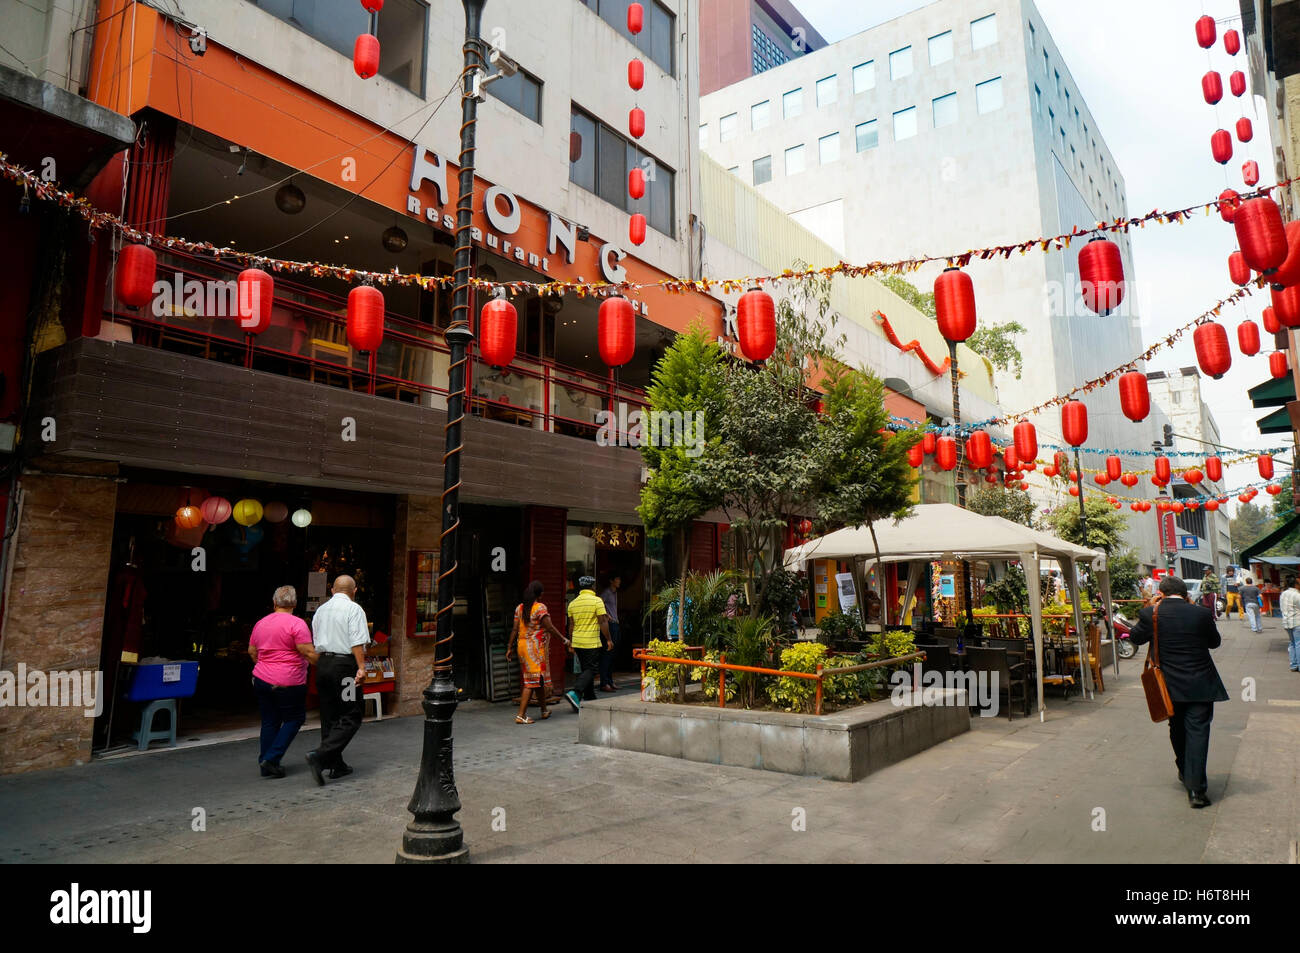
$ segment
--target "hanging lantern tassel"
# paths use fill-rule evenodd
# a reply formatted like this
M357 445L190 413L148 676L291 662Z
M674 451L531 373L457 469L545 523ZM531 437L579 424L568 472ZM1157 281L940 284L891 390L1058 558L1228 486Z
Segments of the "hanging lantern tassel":
M614 296L603 300L598 313L598 344L600 356L608 367L622 366L630 361L635 351L635 315L631 300L621 296Z
M380 45L377 37L371 34L360 34L355 41L353 61L356 74L364 80L373 77L378 73L380 58Z
M776 340L775 304L771 295L755 286L741 296L737 304L737 332L741 351L746 360L753 362L766 361L775 350ZM922 442L926 453L937 453L934 434L926 434Z

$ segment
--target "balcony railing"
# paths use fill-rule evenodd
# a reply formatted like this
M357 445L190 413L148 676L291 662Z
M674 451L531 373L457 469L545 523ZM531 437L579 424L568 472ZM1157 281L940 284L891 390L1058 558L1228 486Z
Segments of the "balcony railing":
M346 331L347 300L276 274L271 326L259 336L245 335L239 325L233 288L238 269L200 257L167 250L158 253L158 279L171 286L143 308L129 309L108 295L100 337L182 353L440 409L446 406L449 353L440 330L400 313L386 311L384 340L377 352L365 356L348 346ZM467 373L469 413L535 429L593 439L602 425L596 415L609 410L617 431L619 403L629 411L646 407L645 391L617 383L611 375L601 376L521 353L509 366L497 368L472 359Z

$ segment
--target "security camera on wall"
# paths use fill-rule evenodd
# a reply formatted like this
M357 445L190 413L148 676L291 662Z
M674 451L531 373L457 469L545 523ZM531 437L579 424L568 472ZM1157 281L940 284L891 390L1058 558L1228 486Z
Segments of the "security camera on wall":
M496 68L503 75L507 77L514 76L518 71L518 64L499 48L493 47L488 55L489 63Z

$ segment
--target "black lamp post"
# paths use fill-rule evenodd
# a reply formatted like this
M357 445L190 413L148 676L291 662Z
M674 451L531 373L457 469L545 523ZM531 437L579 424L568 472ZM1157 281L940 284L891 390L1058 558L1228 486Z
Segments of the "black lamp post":
M454 600L454 574L457 568L458 505L468 343L474 340L469 321L469 290L477 101L471 94L475 72L485 69L480 27L486 0L462 0L466 21L462 83L462 123L459 168L452 321L445 333L450 352L444 462L444 487L441 498L442 524L439 568L434 671L430 685L423 691L424 735L419 776L408 809L415 817L407 826L396 860L400 863L468 863L468 848L463 844L463 831L455 815L461 808L453 770L452 721L458 700L453 678L452 623Z

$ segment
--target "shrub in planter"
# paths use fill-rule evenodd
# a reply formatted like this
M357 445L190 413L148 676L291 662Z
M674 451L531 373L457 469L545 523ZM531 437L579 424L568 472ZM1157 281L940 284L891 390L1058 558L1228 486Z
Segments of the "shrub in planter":
M812 712L815 706L816 682L810 679L780 676L767 686L767 694L774 703L789 711ZM827 658L827 647L817 642L802 642L783 649L780 654L780 669L788 671L815 673L819 664L826 668Z
M702 670L674 664L646 662L646 678L654 684L656 700L666 702L675 700L684 687L684 678L690 673L689 677L693 680L698 677L693 673ZM652 640L647 647L647 654L672 658L687 658L687 653L684 645L680 641Z
M837 611L824 616L820 623L820 629L817 641L823 645L830 646L848 641L859 637L859 620L856 614Z
M719 670L699 667L692 669L692 679L701 681L703 694L706 698L716 700L718 695L718 682ZM725 699L729 702L733 700L736 694L736 688L734 673L728 673L725 680ZM714 652L705 652L703 660L716 663L720 661L720 653Z

